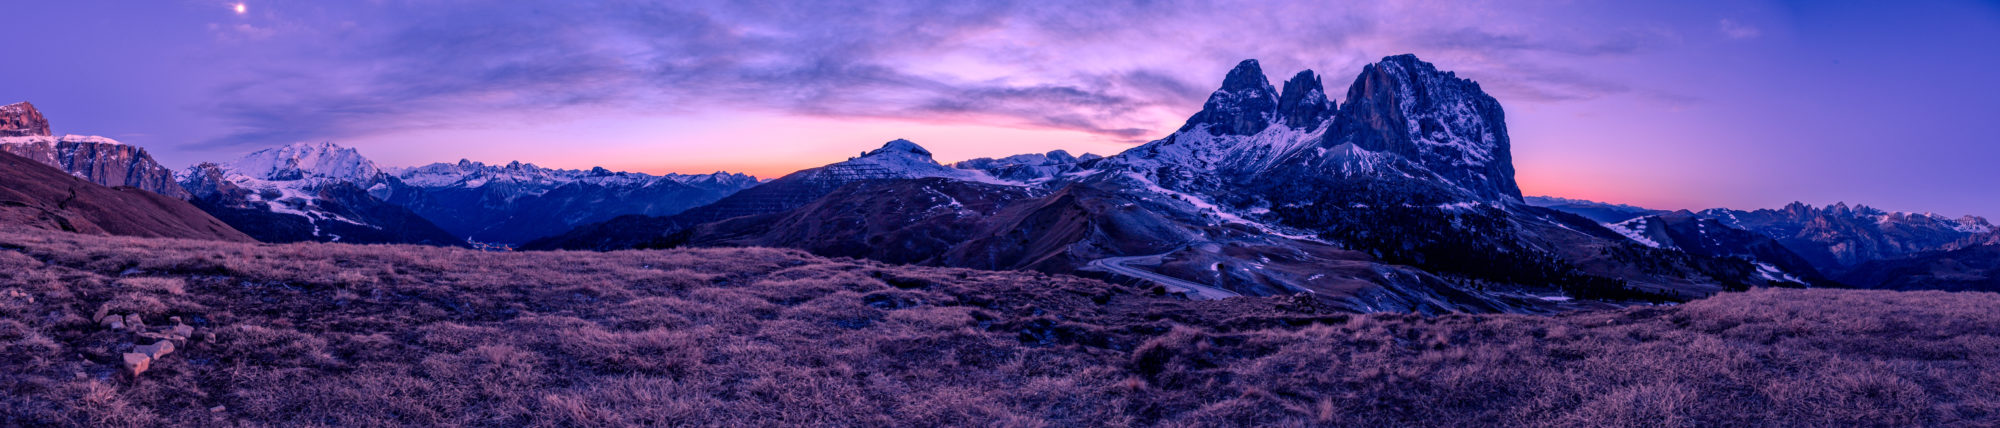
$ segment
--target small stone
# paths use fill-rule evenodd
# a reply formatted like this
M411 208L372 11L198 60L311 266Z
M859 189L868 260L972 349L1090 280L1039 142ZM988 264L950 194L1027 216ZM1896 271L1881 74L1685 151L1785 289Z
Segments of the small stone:
M177 336L184 340L193 336L194 331L193 327L185 325L176 325L171 328L170 332L172 335Z
M100 307L93 315L91 319L94 322L103 323L108 316L109 316L108 307Z
M178 316L169 316L169 322L175 324L183 324L182 318Z
M164 356L174 351L174 346L172 341L163 341L165 340L149 345L138 346L134 348L134 352L140 353L156 359Z
M135 377L148 369L152 358L145 354L141 353L123 353L122 357L124 368Z
M125 316L125 323L132 331L144 331L146 327L142 318L137 314L129 314Z
M121 318L107 318L105 325L108 328L114 330L126 330L126 325Z
M88 374L82 371L78 371L73 373L75 379L80 380L84 380L88 379Z
M209 408L209 411L218 413L226 410L226 407L222 405L218 405L213 407Z

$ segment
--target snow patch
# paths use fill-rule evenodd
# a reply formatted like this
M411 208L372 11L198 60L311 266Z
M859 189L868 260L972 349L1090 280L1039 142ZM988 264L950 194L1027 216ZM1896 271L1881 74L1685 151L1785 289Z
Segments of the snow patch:
M1637 219L1629 220L1625 222L1617 223L1600 223L1605 227L1643 245L1654 248L1662 248L1661 244L1645 236L1643 232L1645 231L1645 216Z

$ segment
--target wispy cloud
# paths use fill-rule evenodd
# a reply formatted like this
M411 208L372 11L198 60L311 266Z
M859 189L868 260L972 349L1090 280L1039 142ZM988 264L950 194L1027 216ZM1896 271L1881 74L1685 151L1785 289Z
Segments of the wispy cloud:
M1726 36L1733 39L1751 39L1759 37L1762 33L1760 29L1756 27L1730 19L1721 19L1718 24L1718 28L1721 33Z

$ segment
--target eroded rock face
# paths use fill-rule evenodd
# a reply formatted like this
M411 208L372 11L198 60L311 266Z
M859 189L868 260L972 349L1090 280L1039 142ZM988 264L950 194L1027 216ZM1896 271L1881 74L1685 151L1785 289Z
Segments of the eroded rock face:
M142 148L123 144L109 138L89 136L66 135L61 137L35 136L0 139L0 149L59 169L97 184L108 186L129 186L183 200L191 198L189 192L176 182L172 171L161 165Z
M27 102L21 102L0 107L0 137L23 136L50 136L51 132L47 121L33 105Z
M47 120L28 102L0 106L0 149L62 170L76 176L104 186L129 186L184 200L189 199L189 193L175 182L172 171L160 165L142 148L123 144L106 137L72 135L52 136Z
M1279 106L1278 94L1268 81L1257 60L1243 60L1228 73L1221 88L1211 94L1202 111L1191 117L1180 131L1187 131L1203 125L1209 125L1208 132L1213 135L1254 135L1264 130L1276 116Z
M1365 152L1389 154L1412 161L1424 170L1487 201L1520 200L1521 193L1514 179L1509 140L1500 104L1473 82L1437 68L1410 55L1397 55L1367 66L1349 88L1346 104L1341 105L1322 146L1329 153L1343 152L1337 148L1350 144ZM1323 157L1309 160L1324 170L1352 169L1352 162L1344 157Z

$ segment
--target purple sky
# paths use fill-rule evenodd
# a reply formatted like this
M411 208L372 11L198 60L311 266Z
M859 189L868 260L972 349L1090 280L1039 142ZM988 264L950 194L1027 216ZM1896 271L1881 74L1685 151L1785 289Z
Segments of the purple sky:
M898 137L918 141L945 161L1057 149L1108 154L1173 131L1240 59L1257 58L1277 80L1307 67L1327 75L1329 89L1340 94L1363 63L1409 52L1481 83L1506 107L1523 191L1666 208L1774 207L1790 201L1862 203L1893 210L2000 216L2000 47L2000 5L1993 2L1426 2L1091 2L425 1L256 1L169 1L9 1L0 101L33 100L60 133L101 134L146 147L169 166L230 159L255 149L298 141L330 141L354 147L387 166L460 159L660 172L744 171L766 177L838 160Z

